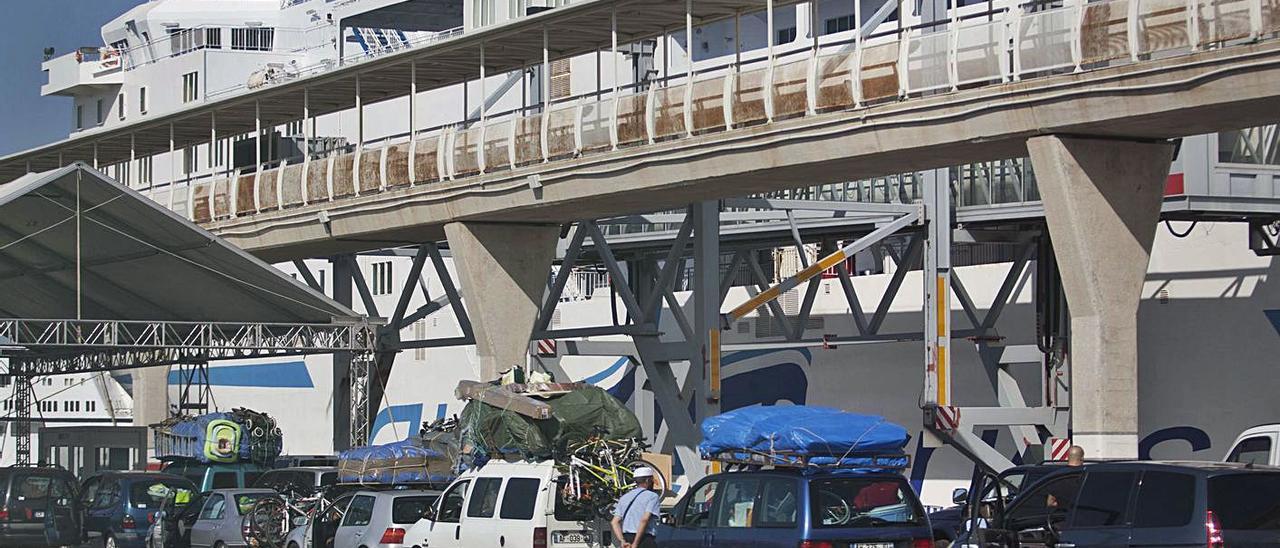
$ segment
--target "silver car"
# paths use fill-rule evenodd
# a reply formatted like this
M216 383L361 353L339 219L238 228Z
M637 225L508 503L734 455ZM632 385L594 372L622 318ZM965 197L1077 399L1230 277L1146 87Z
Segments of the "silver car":
M366 548L375 546L395 548L402 546L405 534L409 528L421 519L425 511L433 506L440 494L438 490L391 490L387 491L358 491L352 498L334 536L333 548Z
M258 501L266 498L279 496L273 489L253 488L246 489L234 488L213 490L205 496L200 512L190 530L190 542L192 548L232 548L249 546L242 532L243 519Z

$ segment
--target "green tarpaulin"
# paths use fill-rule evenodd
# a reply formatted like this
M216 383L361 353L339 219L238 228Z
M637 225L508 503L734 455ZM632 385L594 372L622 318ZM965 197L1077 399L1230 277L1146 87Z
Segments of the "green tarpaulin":
M642 430L634 414L605 390L593 386L579 389L546 401L552 409L551 419L537 420L475 400L469 401L460 416L460 429L464 452L478 456L514 455L526 458L548 458L564 452L567 447L599 434L608 439L642 438Z

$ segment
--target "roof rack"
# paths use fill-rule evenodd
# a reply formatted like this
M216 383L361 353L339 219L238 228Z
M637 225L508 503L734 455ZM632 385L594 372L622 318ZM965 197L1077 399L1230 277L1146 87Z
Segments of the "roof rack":
M911 462L910 456L904 453L894 454L876 454L854 453L838 455L826 454L803 454L777 451L768 453L750 450L732 452L722 452L707 456L708 460L718 461L723 463L757 467L770 466L777 468L867 469L882 469L903 470L909 467Z

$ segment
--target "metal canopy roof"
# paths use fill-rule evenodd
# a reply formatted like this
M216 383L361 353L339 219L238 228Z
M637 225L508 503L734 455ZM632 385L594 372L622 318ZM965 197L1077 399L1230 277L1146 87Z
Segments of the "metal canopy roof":
M357 73L364 105L405 96L410 92L410 63L416 63L418 91L444 87L479 78L480 46L484 43L486 72L495 75L542 63L543 28L547 31L551 59L560 59L588 53L611 44L611 18L616 6L620 45L661 35L666 31L679 32L685 25L686 0L588 0L467 33L452 38L277 85L244 92L167 115L155 116L107 129L87 130L69 139L0 158L0 180L26 174L28 161L35 171L53 169L74 161L93 162L95 144L100 166L131 159L131 143L139 157L168 152L171 123L175 150L209 141L215 118L218 137L254 132L254 102L258 100L263 127L281 125L303 118L304 89L308 90L310 108L316 116L354 108ZM701 24L748 12L766 9L766 0L692 0L694 24ZM794 0L777 0L775 6L796 4Z
M44 173L32 174L0 186L0 317L27 319L52 319L319 324L360 317L352 311L89 167L77 164Z

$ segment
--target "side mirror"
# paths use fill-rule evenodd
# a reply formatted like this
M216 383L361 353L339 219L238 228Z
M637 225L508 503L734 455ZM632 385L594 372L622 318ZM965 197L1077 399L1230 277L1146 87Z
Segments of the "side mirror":
M957 505L961 505L966 503L968 499L969 491L965 488L958 488L953 491L952 496L952 502Z
M436 520L437 514L435 506L429 506L424 509L420 518L435 522Z

